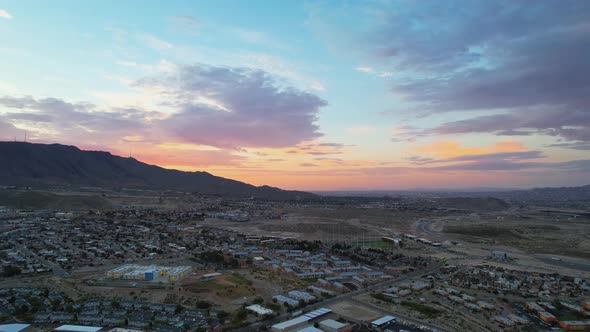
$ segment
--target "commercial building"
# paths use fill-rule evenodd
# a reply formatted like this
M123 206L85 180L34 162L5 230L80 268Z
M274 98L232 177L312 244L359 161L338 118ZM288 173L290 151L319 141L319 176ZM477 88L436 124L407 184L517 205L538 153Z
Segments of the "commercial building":
M320 321L319 326L323 331L328 332L348 332L352 330L352 326L351 325L347 323L342 323L331 319Z
M567 331L580 331L589 330L590 328L590 321L559 321L559 326L563 329Z
M391 323L396 321L396 318L392 316L385 316L383 317L372 322L371 321L371 326L375 328L381 328Z
M529 322L529 320L523 317L515 315L516 314L511 314L507 316L509 317L508 318L516 323L521 324L525 324Z
M255 304L253 305L247 306L246 309L251 311L261 316L273 314L273 310L263 307L257 304Z
M126 264L111 270L106 273L106 278L116 279L150 281L162 281L175 282L182 279L187 276L192 272L192 268L189 266L180 266L172 267L156 265L146 265Z
M297 332L325 332L320 329L316 328L313 326L309 326L305 327L296 331Z
M501 316L496 316L495 315L494 320L506 327L511 327L515 325L515 322L505 317Z
M271 331L275 332L292 331L297 331L302 330L299 328L306 326L313 320L331 312L331 310L326 308L321 308L316 310L287 321L277 324L276 324L271 327Z
M537 314L539 318L545 322L549 323L554 322L556 321L556 317L552 314L548 312L544 311L539 311Z
M29 324L1 324L0 327L0 332L25 332L29 330L30 330L31 325Z
M298 306L300 302L297 300L281 295L277 295L272 298L278 300L276 301L282 304L286 303L292 306Z
M86 326L78 325L63 325L58 327L53 331L64 332L97 332L103 328L101 327Z
M294 291L287 292L289 296L295 299L303 301L312 301L316 299L316 297L306 292L294 290Z
M560 304L564 307L571 311L587 316L589 315L589 313L585 311L583 307L578 305L569 303L562 301L560 301Z

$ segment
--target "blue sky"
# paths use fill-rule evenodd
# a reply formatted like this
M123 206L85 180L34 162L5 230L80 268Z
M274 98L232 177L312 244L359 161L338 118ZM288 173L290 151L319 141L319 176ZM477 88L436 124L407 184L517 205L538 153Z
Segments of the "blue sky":
M414 1L169 1L162 3L140 1L54 2L0 1L0 139L9 140L28 132L32 141L64 143L126 155L131 152L138 159L164 166L189 170L203 170L249 182L299 189L398 189L420 187L522 186L571 185L586 181L590 170L589 59L590 5L584 1Z

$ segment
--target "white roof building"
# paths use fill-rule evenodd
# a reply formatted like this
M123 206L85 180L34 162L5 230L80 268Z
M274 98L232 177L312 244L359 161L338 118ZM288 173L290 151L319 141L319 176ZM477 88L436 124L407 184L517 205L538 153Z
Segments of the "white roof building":
M4 325L0 325L0 332L19 332L29 327L31 325L29 324L2 324Z
M247 307L245 308L259 315L266 315L273 314L273 310L263 307L257 304L255 304Z
M387 315L389 316L385 316L370 323L374 326L377 327L378 327L382 326L391 322L393 322L397 319L395 317L391 316Z
M102 327L85 326L77 325L63 325L53 330L55 331L70 332L96 332L102 329Z

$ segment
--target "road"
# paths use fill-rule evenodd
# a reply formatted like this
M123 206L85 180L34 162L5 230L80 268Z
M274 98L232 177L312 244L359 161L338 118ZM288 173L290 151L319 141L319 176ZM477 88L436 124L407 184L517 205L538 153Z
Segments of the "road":
M36 254L25 246L23 245L17 245L18 250L28 256L34 257L41 262L47 267L51 268L54 274L60 277L68 277L69 273L65 270L58 264L51 262L40 256Z
M437 221L435 220L420 219L417 223L416 227L418 231L427 234L437 241L439 241L443 242L449 240L449 238L444 235L444 234L433 231L430 229L430 225L435 222Z
M354 297L370 292L370 291L389 287L396 283L409 279L418 277L438 270L443 264L436 264L428 268L415 271L394 279L392 279L355 291L336 296L314 304L309 305L304 308L305 312L309 312L329 305L337 302L350 300ZM255 331L264 325L273 325L291 318L291 313L284 313L274 318L259 322L254 323L238 331ZM383 309L379 309L379 312L401 317L409 322L419 325L427 326L440 331L448 331L441 328L414 318L406 317ZM366 306L364 302L362 304Z
M443 328L426 322L418 320L412 317L397 313L392 313L392 312L381 307L376 306L370 303L369 303L355 299L351 299L351 301L359 305L369 308L373 310L381 313L385 315L392 315L399 319L412 323L429 327L431 329L443 332L449 332L451 331Z

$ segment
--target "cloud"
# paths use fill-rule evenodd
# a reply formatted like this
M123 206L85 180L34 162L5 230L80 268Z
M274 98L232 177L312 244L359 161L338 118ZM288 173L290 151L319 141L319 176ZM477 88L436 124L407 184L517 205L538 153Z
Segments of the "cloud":
M305 167L318 167L318 165L317 164L309 163L302 163L298 166Z
M376 168L382 172L395 170L399 172L423 172L427 173L432 172L459 171L481 172L490 171L531 171L531 170L583 172L590 172L590 160L585 159L560 162L548 162L538 160L544 156L541 151L527 151L523 152L500 153L481 155L469 155L441 160L435 160L424 158L415 159L421 165L444 164L432 166L411 168L397 167Z
M312 74L309 68L302 67L294 64L274 55L248 52L240 57L241 59L241 66L260 69L268 73L282 78L287 80L301 89L323 92L327 90L324 84L313 77L317 70L314 70Z
M467 112L485 112L486 115L467 120L450 122L425 132L435 134L477 132L489 132L499 135L518 135L537 134L553 136L570 141L590 141L590 61L590 40L587 36L590 29L590 2L572 0L536 2L532 4L526 1L407 1L397 1L372 4L371 10L357 11L364 16L358 19L375 22L361 35L352 34L363 47L375 62L374 66L396 72L396 77L391 77L391 92L403 101L402 107L425 114L462 111Z
M367 73L371 73L373 72L373 68L369 67L358 67L354 70L361 72Z
M9 14L6 10L0 9L0 18L11 19L13 18L11 14Z
M570 143L559 143L546 145L546 147L566 148L570 149L586 151L590 151L590 143L580 142L574 142Z
M590 109L579 110L561 109L544 108L540 109L521 110L498 114L481 116L459 121L446 122L436 127L425 130L423 134L452 134L475 133L492 133L498 135L523 135L540 134L552 136L557 136L570 141L581 141L586 142L590 141Z
M140 36L139 34L139 39L147 46L155 50L160 51L166 51L173 48L175 46L174 45L155 36L148 34L141 34Z
M416 155L406 158L411 164L416 165L423 165L431 163L436 162L436 159L431 158L427 157L415 156Z
M440 141L434 142L429 145L410 149L408 151L412 153L424 153L428 155L421 155L413 154L406 158L412 165L419 166L417 170L432 170L449 171L454 170L477 171L486 171L515 170L546 167L553 168L558 164L544 161L546 157L543 151L539 150L529 150L525 149L522 143L509 140L505 140L491 145L471 147L465 146L458 142L450 142Z
M81 142L88 144L112 144L132 134L148 138L155 131L151 128L152 120L162 116L156 112L149 112L133 108L113 107L106 109L102 109L91 103L70 102L55 98L35 98L30 96L16 97L3 95L0 99L0 105L7 110L0 112L0 122L8 123L21 131L26 130L30 133L30 138L36 140L65 142L77 144Z
M291 46L288 45L276 40L265 32L251 29L246 29L241 27L239 28L230 28L230 32L246 43L258 45L274 49L287 50L291 50Z
M466 155L481 155L497 153L512 152L518 152L527 151L524 147L522 143L511 140L503 140L490 145L480 146L464 146L463 143L455 141L435 141L428 145L416 147L407 150L411 153L424 153L441 158L448 158Z
M200 31L201 24L199 20L192 16L188 15L181 15L177 16L169 17L169 21L177 27L184 31L185 31L191 34L198 34Z
M285 147L292 146L304 141L320 137L319 127L316 123L320 108L328 105L325 101L313 94L290 87L280 86L273 76L262 70L246 68L218 67L205 65L179 66L172 74L144 78L135 83L136 87L156 89L170 99L169 105L178 111L160 123L161 127L184 141L194 143L227 148L250 147Z
M19 129L10 123L3 122L1 118L0 119L0 140L8 141L14 139L16 139L21 140L24 136L24 130Z
M17 121L21 120L26 121L50 123L60 128L76 127L81 128L86 128L90 130L109 130L113 131L122 130L136 129L145 127L148 116L153 116L159 114L152 112L146 112L132 108L114 108L109 111L100 110L94 105L90 103L73 103L55 98L35 98L30 96L20 97L15 97L5 96L0 98L0 105L7 108L19 110L19 112L8 112L0 115L2 119Z
M346 147L346 145L345 144L337 143L320 143L316 145L320 147L342 148Z
M246 160L247 158L243 156L237 155L227 150L205 150L183 149L172 149L160 148L155 152L151 149L146 149L139 152L134 156L143 161L152 164L160 165L166 167L170 167L184 169L192 169L201 167L216 166L238 166L241 162Z

